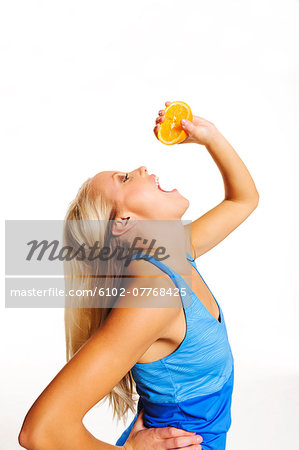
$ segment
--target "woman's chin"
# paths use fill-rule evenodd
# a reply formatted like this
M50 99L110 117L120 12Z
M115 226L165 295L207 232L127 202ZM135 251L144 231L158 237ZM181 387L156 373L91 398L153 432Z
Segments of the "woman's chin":
M190 204L189 200L187 198L180 194L180 196L186 207L187 210Z
M183 216L189 207L190 203L189 200L180 194L179 198L177 202L177 206L176 211L180 218Z

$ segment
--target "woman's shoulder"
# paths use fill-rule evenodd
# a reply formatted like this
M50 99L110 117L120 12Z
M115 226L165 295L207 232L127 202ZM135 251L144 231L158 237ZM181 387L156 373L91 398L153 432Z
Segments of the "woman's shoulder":
M139 283L141 278L142 279L150 281L154 284L160 283L165 284L166 279L166 283L170 284L171 282L169 275L162 270L153 263L144 259L134 259L130 261L130 262L126 270L126 275L132 279Z
M150 262L143 259L138 259L140 260L133 259L128 266L125 275L123 287L130 288L131 292L133 288L140 289L139 294L145 295L145 290L147 289L146 296L153 292L152 289L155 289L154 296L157 297L165 296L165 290L171 290L175 287L172 280L169 275L162 270L154 264ZM181 306L180 305L179 301L177 306Z

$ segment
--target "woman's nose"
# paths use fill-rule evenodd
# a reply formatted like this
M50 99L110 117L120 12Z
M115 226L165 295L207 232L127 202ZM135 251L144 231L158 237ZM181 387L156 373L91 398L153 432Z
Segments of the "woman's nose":
M139 169L140 174L142 175L146 175L147 174L147 170L146 166L141 166Z

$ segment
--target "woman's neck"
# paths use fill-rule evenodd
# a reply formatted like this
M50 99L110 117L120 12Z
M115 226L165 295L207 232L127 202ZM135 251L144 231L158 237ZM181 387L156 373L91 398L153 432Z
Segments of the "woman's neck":
M132 245L135 239L136 244L134 244L136 250L132 253L145 254L153 257L165 264L180 274L191 275L191 267L186 258L186 253L190 251L188 244L191 240L187 234L186 230L181 220L166 221L150 221L151 223L143 224L136 229L134 238L132 240Z

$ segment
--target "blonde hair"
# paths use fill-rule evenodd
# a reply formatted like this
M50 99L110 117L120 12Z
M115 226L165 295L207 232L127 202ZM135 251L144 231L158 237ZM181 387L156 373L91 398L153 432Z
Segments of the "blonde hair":
M101 247L108 241L110 248L119 244L118 238L112 236L111 227L117 212L117 205L111 202L101 194L93 195L92 186L92 178L88 178L81 186L75 198L69 205L65 218L63 233L63 245L69 246L76 251L84 243L91 246L97 241ZM82 307L87 301L90 306L92 299L83 295L71 298L71 307L66 307L64 313L66 348L66 360L69 361L95 332L103 325L111 310L111 298L101 297L101 308L92 307ZM98 279L95 273L103 273L116 274L123 273L124 262L108 260L104 264L99 260L91 266L88 261L79 261L74 258L64 265L66 290L71 289L80 291L103 287L105 292L111 292L113 287L118 288L113 292L118 292L120 278L111 276ZM130 370L102 401L108 400L113 409L113 417L117 416L118 421L122 418L125 424L129 408L135 415L136 411L136 401L134 397L136 393L136 386ZM126 244L122 241L122 247ZM75 308L74 305L81 305Z

